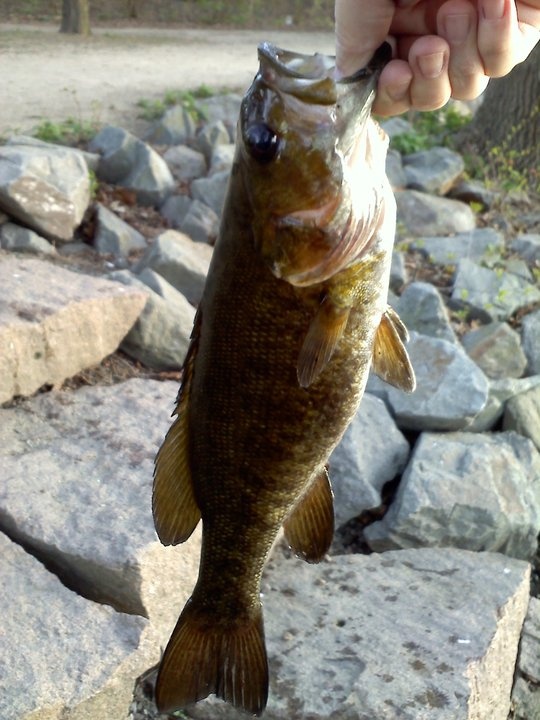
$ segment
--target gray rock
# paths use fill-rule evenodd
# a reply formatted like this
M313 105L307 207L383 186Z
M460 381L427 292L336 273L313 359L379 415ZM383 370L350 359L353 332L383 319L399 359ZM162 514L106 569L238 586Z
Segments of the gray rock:
M217 237L219 230L219 219L214 210L204 203L198 200L193 200L187 213L181 223L179 229L194 241L207 243L214 241Z
M527 369L528 374L540 374L540 309L525 316L522 322L522 346L528 362Z
M499 257L505 246L503 234L489 228L476 228L466 233L459 233L451 237L422 237L412 243L411 247L427 256L432 263L443 265L456 265L460 259L465 258L476 261L485 261L490 257Z
M506 403L509 399L534 388L540 386L540 375L522 379L509 378L505 378L498 380L491 380L489 383L489 393L488 400L484 408L464 430L468 432L483 432L487 430L491 430L502 417Z
M212 248L204 243L195 242L180 232L170 230L159 235L138 264L134 268L135 273L140 273L147 267L157 272L190 301L195 306L201 299L212 254Z
M393 190L403 190L406 186L406 179L401 154L391 148L387 151L385 170Z
M0 532L0 573L8 591L0 595L0 612L2 616L2 651L0 655L0 717L4 720L19 720L30 717L49 718L52 710L57 708L58 716L92 696L106 684L109 678L137 649L146 623L142 618L115 612L112 608L87 601L69 590L37 560ZM49 498L48 488L42 497ZM22 493L27 496L28 488Z
M226 170L230 173L232 167L236 149L236 147L234 143L217 145L212 152L210 163L209 176Z
M166 110L162 118L153 123L144 137L145 141L158 145L179 145L191 140L195 137L196 127L196 123L191 113L181 105L174 105Z
M382 520L366 528L364 532L370 546L377 551L399 548L424 547L456 547L479 551L501 552L512 557L531 560L537 549L537 537L540 530L540 454L529 440L511 432L494 434L449 433L445 434L423 433L418 441L390 509Z
M382 120L380 124L382 128L387 134L391 140L400 135L414 133L414 126L407 120L401 117L396 116Z
M226 94L213 96L206 99L199 100L197 104L199 109L204 115L208 123L213 123L219 121L223 122L228 129L231 141L234 141L234 134L237 122L239 116L242 99L242 95L234 93L228 93Z
M145 269L138 279L127 270L116 271L110 274L111 279L146 291L148 296L144 309L131 330L124 339L121 346L122 350L147 366L158 370L177 369L182 367L189 345L189 340L195 313L194 309L183 295L161 278L161 292L154 291L157 284L154 279L154 273L149 269Z
M503 421L503 430L512 430L530 439L540 451L540 386L520 394L508 400L505 410Z
M174 189L175 181L165 161L148 145L121 128L107 126L94 137L89 146L93 152L98 152L101 156L97 174L100 179L110 183L118 184L135 192L139 203L146 205L161 205Z
M0 402L5 402L14 396L32 394L44 384L59 385L67 378L99 362L117 348L143 309L146 297L140 291L128 289L104 279L73 272L39 259L14 257L0 254Z
M407 186L414 189L439 195L445 195L456 183L463 173L464 163L462 156L446 147L436 147L405 156L403 160Z
M146 249L147 245L145 238L137 231L108 209L102 205L98 203L96 214L96 230L94 240L94 246L99 253L106 255L110 254L116 257L127 257L132 252L143 249Z
M400 233L411 234L417 236L425 236L466 232L473 229L476 223L476 218L469 206L459 201L446 198L437 197L414 190L404 190L396 193L398 229L402 228Z
M210 123L205 124L197 135L196 140L198 149L203 153L209 164L210 164L212 156L217 147L221 145L226 145L230 144L230 137L229 132L223 122L218 120Z
M175 178L180 181L187 182L205 175L207 170L207 166L205 158L201 152L184 145L177 145L167 149L163 156L164 159Z
M335 521L337 527L360 514L363 510L375 507L381 504L381 491L384 484L393 479L404 469L409 455L409 444L396 426L385 405L379 398L365 394L358 412L329 460L329 472L334 493Z
M496 379L507 377L513 377L518 378L522 376L527 364L527 360L521 348L519 334L506 323L500 322L494 322L468 332L462 338L462 344L469 355L489 378Z
M505 271L509 273L514 274L519 276L528 282L534 282L534 278L531 272L527 263L519 258L509 258L505 260L504 267Z
M511 690L520 632L527 609L529 569L525 563L493 554L429 549L386 553L381 556L345 555L319 565L309 565L299 560L280 560L275 552L262 587L271 678L270 698L264 717L268 720L371 720L384 718L406 720L507 720ZM241 720L242 714L220 701L205 701L189 709L190 715L201 720Z
M466 180L462 180L449 190L449 197L468 203L475 203L480 204L483 211L491 208L496 198L496 194L477 181Z
M173 228L179 228L191 204L192 200L188 195L173 195L168 197L164 204L161 206L159 211L162 216L165 217Z
M414 282L409 285L401 295L395 308L403 322L410 331L415 331L421 334L446 340L452 343L456 343L457 339L451 325L448 313L439 292L433 285L423 282Z
M459 261L454 281L454 286L451 297L455 303L468 307L479 319L487 321L508 319L515 311L532 303L540 301L540 289L528 283L518 276L492 270L481 266L466 258Z
M407 394L380 381L369 380L368 390L383 398L390 407L399 427L403 429L420 430L455 430L465 428L484 408L488 399L489 387L487 379L483 373L459 345L443 340L413 333L407 348L417 378L417 386L414 393Z
M206 178L201 178L193 181L191 185L191 193L194 199L198 199L212 208L217 215L221 216L224 202L228 186L230 172L225 170Z
M19 252L26 252L36 254L52 255L56 254L56 250L53 245L44 238L31 230L10 222L6 222L0 226L0 247L6 250L13 250Z
M405 262L405 253L395 250L392 255L390 274L390 288L395 291L399 291L408 281L408 273Z
M81 154L77 150L46 144L36 146L16 145L6 145L0 148L0 210L4 210L8 215L49 238L60 241L69 241L81 221L90 201L90 180L87 166Z
M524 259L529 262L540 261L540 234L536 233L525 233L516 237L511 244L512 250L520 255Z
M513 720L540 720L540 600L531 596L527 614L523 627L516 671L516 681L513 688L512 697Z

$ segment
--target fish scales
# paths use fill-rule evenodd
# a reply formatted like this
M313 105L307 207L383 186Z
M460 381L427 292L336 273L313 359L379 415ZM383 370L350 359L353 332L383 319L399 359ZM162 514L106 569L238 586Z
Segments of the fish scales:
M292 549L312 563L321 560L329 546L333 530L332 498L325 463L358 409L371 364L386 380L412 391L415 379L402 343L407 331L386 304L396 207L384 172L385 140L368 115L377 76L389 54L379 50L369 67L337 89L328 58L300 56L265 44L259 51L261 68L242 105L236 152L220 232L195 324L178 401L177 416L156 459L153 506L158 535L166 545L186 540L202 516L203 538L198 582L165 649L156 686L156 702L162 711L174 711L213 693L240 708L259 715L267 702L268 676L259 586L266 558L282 524ZM369 197L353 199L349 185L356 185ZM361 177L356 169L360 162L365 168Z

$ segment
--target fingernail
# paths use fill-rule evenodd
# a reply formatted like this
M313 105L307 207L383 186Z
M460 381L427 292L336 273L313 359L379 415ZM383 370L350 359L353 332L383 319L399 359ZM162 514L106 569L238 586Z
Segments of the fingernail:
M488 20L499 20L504 16L506 4L506 0L484 0L482 4L482 13L484 18Z
M444 60L444 53L440 52L432 53L433 54L423 55L418 57L418 63L421 71L425 78L429 79L433 79L439 76L443 68Z
M453 14L446 17L444 22L446 38L453 45L464 43L469 33L470 25L470 17L466 12L461 14Z

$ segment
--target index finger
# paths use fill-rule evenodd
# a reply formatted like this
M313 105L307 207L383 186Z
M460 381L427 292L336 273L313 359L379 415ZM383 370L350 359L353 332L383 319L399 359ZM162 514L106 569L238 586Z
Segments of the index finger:
M365 66L375 51L384 41L388 33L395 9L395 3L391 0L379 0L375 3L371 0L336 0L335 5L336 63L336 68L338 76L342 77L350 75Z

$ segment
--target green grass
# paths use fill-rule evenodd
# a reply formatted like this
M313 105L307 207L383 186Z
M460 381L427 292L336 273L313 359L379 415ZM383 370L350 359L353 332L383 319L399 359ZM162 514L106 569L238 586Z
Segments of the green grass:
M152 100L142 99L138 101L137 105L141 110L139 116L146 120L151 121L161 118L168 108L177 105L184 107L190 114L197 123L206 120L205 114L197 101L208 98L219 93L206 85L203 84L191 90L170 90L166 92L162 99ZM226 91L218 91L222 94Z
M80 120L70 117L65 120L57 122L45 119L37 126L33 132L33 136L43 141L53 143L71 146L77 146L86 144L99 130L99 122Z
M445 146L452 147L451 137L470 123L470 118L461 114L451 104L435 111L412 113L409 119L414 128L409 132L398 135L391 140L391 146L402 154L406 155L429 149L436 146Z

